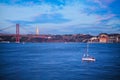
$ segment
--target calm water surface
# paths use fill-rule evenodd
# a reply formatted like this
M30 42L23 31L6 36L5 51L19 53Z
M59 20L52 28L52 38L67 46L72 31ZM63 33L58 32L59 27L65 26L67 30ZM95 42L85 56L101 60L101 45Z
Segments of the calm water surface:
M89 54L95 57L97 61L93 62L82 62L81 59L83 55L84 52L85 54L86 44L84 43L66 43L68 44L62 43L29 43L21 44L9 43L11 44L0 43L0 80L120 80L120 44L96 44L98 43L90 44L89 47Z

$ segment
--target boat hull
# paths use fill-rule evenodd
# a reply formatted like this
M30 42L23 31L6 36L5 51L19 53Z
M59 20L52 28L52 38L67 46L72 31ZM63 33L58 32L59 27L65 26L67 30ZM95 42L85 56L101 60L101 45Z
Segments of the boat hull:
M95 61L95 59L93 58L82 58L82 61Z

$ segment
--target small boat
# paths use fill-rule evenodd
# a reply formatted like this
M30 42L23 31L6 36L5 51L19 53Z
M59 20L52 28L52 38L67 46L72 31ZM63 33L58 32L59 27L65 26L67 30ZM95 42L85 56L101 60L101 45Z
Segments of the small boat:
M84 57L83 56L82 61L95 61L95 58L93 57Z
M89 55L88 52L88 43L87 45L87 49L85 54L83 55L82 60L83 61L89 61L87 62L91 61L95 61L95 58Z

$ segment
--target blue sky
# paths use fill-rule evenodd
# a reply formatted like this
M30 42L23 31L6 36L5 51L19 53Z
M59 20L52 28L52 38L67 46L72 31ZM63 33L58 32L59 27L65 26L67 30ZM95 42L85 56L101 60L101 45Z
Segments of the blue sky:
M40 34L76 34L80 33L85 34L96 34L94 35L101 33L120 33L120 10L119 6L120 4L120 0L0 0L0 29L3 29L10 26L10 28L3 31L0 31L0 33L15 33L15 24L18 23L20 24L20 33L23 34L28 34L35 33L36 26L38 26L40 30Z

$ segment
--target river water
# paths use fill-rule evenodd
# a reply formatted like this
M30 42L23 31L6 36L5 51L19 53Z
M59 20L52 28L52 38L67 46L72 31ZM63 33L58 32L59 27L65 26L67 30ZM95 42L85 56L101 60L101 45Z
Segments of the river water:
M23 43L18 44L14 43L0 43L0 80L120 80L120 44L105 44L95 43L89 44L89 54L95 57L97 61L93 62L82 62L81 59L83 55L86 51L86 43L29 43L21 44Z

